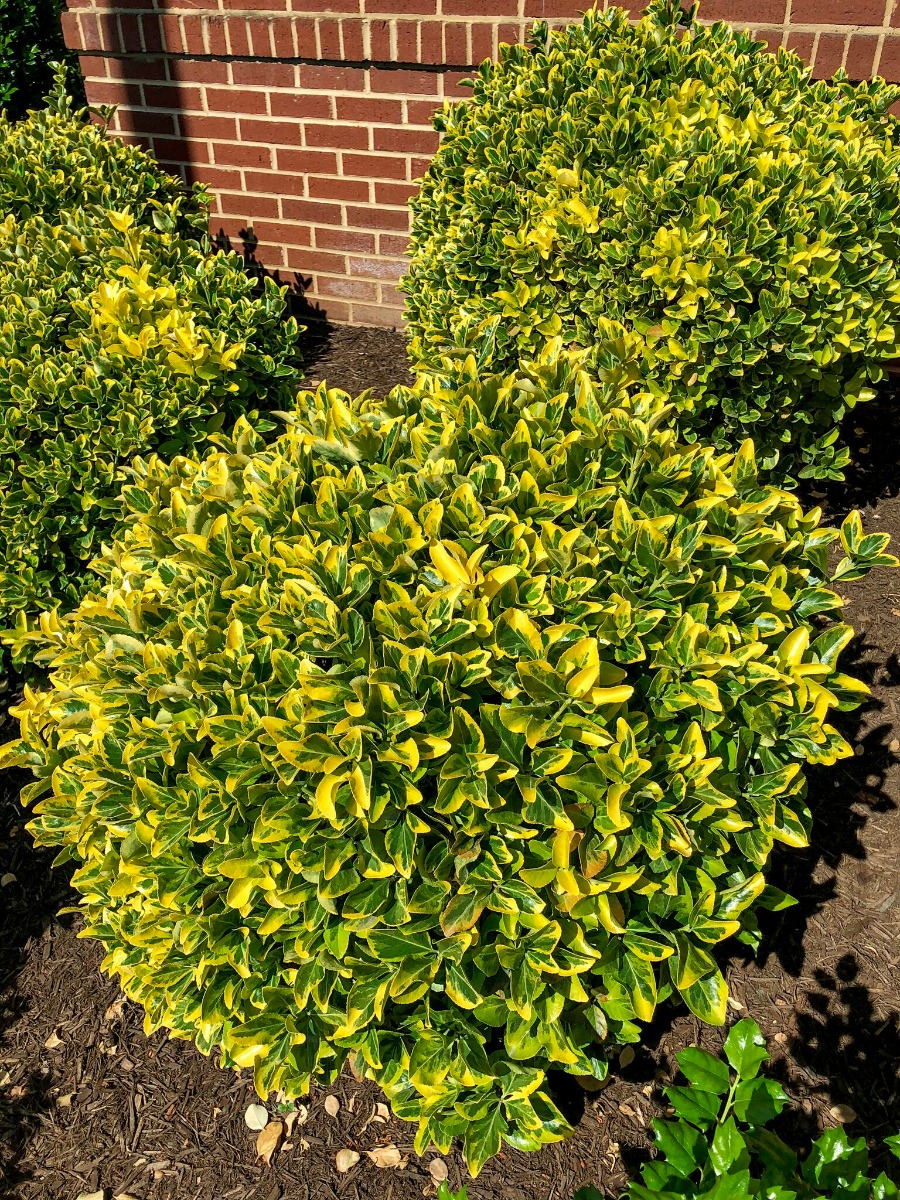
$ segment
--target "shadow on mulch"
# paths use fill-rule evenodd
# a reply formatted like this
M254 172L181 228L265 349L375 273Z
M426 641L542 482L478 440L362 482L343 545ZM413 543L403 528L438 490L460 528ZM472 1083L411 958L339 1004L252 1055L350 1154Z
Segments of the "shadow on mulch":
M39 1130L41 1117L53 1107L48 1073L18 1061L9 1051L7 1033L18 1023L29 1020L33 1004L16 989L16 978L31 954L45 957L50 947L50 936L59 908L75 899L68 883L71 870L50 871L55 851L36 849L23 826L27 818L17 801L20 788L31 779L25 771L0 772L0 881L4 881L0 893L0 1083L0 1196L15 1195L10 1190L30 1176L21 1166L29 1141ZM17 680L7 680L7 688L0 697L0 744L16 735L16 724L6 710L20 698L20 688Z
M242 1112L254 1098L247 1076L222 1072L186 1044L143 1035L137 1007L117 1002L117 986L97 973L102 954L96 944L77 939L78 919L53 920L69 896L66 871L49 872L51 854L33 851L18 808L0 800L0 870L17 876L0 894L0 1080L12 1076L0 1093L0 1196L5 1200L62 1200L102 1188L157 1200L417 1200L429 1190L428 1160L412 1155L412 1127L401 1122L373 1123L378 1091L345 1075L327 1091L341 1099L337 1118L325 1114L323 1089L312 1089L308 1120L269 1168L258 1164ZM840 589L849 602L846 617L858 631L843 668L869 682L873 697L860 711L839 715L842 730L857 752L835 768L810 771L809 802L815 819L811 846L776 854L771 879L798 899L795 908L761 918L763 941L757 956L737 944L725 947L733 1017L753 1015L768 1038L776 1073L797 1101L784 1131L798 1140L833 1122L832 1106L847 1104L859 1115L848 1131L876 1140L900 1128L898 997L900 993L900 663L900 579L880 573ZM647 1030L635 1056L600 1093L584 1093L565 1076L552 1080L561 1102L578 1122L574 1138L530 1156L507 1150L468 1186L469 1200L569 1200L575 1188L592 1183L614 1196L649 1154L648 1122L662 1111L661 1085L673 1077L676 1051L691 1043L718 1050L724 1034L668 1006ZM885 529L900 546L900 409L892 385L881 399L849 416L854 462L845 484L804 488L833 524L851 507L863 504L866 530ZM402 334L316 324L304 335L308 386L322 379L353 394L409 381ZM393 1141L410 1160L403 1171L379 1171L363 1151ZM335 1153L350 1145L364 1156L346 1177L335 1172ZM460 1154L446 1155L454 1188L466 1180ZM2 795L13 795L19 782L0 776ZM876 1163L890 1170L889 1159L875 1151Z

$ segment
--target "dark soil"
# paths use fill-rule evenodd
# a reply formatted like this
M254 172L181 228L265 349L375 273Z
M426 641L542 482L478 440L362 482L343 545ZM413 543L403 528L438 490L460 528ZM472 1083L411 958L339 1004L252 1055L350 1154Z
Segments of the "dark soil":
M378 1090L347 1075L330 1092L341 1101L336 1117L326 1113L323 1089L306 1099L308 1114L269 1166L259 1161L243 1113L255 1099L249 1078L221 1071L186 1043L142 1035L140 1014L98 970L102 955L95 943L78 939L78 917L55 914L72 899L65 869L50 872L51 854L33 850L19 811L0 797L0 876L15 875L0 888L0 1167L2 1200L74 1200L83 1192L150 1200L408 1200L435 1193L428 1162L412 1154L413 1126L377 1119ZM882 572L844 589L857 636L844 668L867 679L872 701L842 722L857 754L831 770L811 772L810 799L816 820L811 848L781 853L774 863L773 880L798 898L798 905L765 923L763 947L755 959L737 945L727 961L734 1017L750 1014L761 1024L775 1061L774 1069L798 1102L786 1125L793 1137L835 1123L832 1106L849 1105L858 1116L848 1129L876 1141L900 1128L900 662L900 575ZM636 1055L603 1091L589 1096L569 1081L559 1098L578 1120L574 1138L530 1156L508 1151L491 1162L468 1190L470 1200L569 1200L576 1187L592 1183L614 1196L648 1152L647 1121L662 1110L658 1084L671 1076L675 1050L694 1042L716 1049L723 1034L670 1009L649 1029ZM847 423L855 460L847 482L812 494L835 521L852 505L862 506L866 529L889 531L900 549L900 403L891 384L879 400L859 409ZM309 377L353 392L408 381L401 336L374 330L319 330ZM403 1167L379 1169L364 1152L393 1142L404 1155ZM336 1152L355 1148L363 1157L345 1175L336 1171ZM461 1157L447 1156L451 1186L466 1182ZM0 776L0 795L13 796L23 780Z

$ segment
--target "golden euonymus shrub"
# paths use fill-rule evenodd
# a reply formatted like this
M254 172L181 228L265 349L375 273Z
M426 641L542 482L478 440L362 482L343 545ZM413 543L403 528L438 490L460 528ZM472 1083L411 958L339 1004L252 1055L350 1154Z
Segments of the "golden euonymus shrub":
M729 935L754 936L753 902L786 903L762 876L774 843L806 844L803 763L833 761L850 750L827 721L830 707L851 707L866 689L836 668L851 629L829 621L842 602L828 586L828 531L789 494L758 485L751 446L732 457L678 444L657 401L595 386L565 357L504 378L468 376L457 388L396 389L383 403L324 390L303 394L289 430L268 448L245 421L205 459L140 462L126 495L131 525L98 564L105 583L68 618L42 620L51 687L29 692L19 710L22 736L2 757L36 770L34 836L74 859L86 930L106 946L105 966L146 1009L148 1030L162 1025L254 1073L259 1091L304 1092L312 1076L332 1078L347 1058L385 1089L398 1116L419 1122L418 1149L462 1135L473 1172L505 1142L528 1149L568 1132L545 1087L549 1068L604 1078L606 1045L636 1040L661 999L677 993L704 1020L722 1022L727 992L712 951ZM844 523L841 577L890 561L882 534L864 537L856 515Z

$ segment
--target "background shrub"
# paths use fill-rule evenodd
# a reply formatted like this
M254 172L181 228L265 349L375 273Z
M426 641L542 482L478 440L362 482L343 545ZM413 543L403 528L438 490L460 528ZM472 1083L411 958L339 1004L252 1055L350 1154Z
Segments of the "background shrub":
M333 1078L347 1057L385 1089L398 1116L419 1122L418 1149L462 1136L473 1172L506 1141L526 1150L568 1132L544 1085L548 1068L603 1078L606 1042L635 1041L659 1000L677 992L703 1020L722 1022L727 992L712 951L729 934L754 939L753 903L786 904L761 874L774 843L806 844L803 762L831 762L851 751L826 720L829 707L852 707L866 687L836 671L850 628L826 623L842 602L827 586L828 531L789 494L758 485L751 446L731 458L677 444L656 403L595 386L566 359L509 377L394 391L383 405L323 389L302 395L295 424L268 449L246 421L206 459L137 462L127 531L102 557L104 586L67 619L41 618L51 689L25 695L20 738L1 758L36 770L34 836L81 863L74 875L88 932L106 945L105 966L146 1010L148 1031L162 1025L254 1073L257 1089L303 1093L312 1074ZM853 578L885 556L886 534L864 537L856 513L845 522L839 577Z
M284 319L284 295L270 280L257 296L238 256L213 253L205 232L206 209L202 192L188 196L141 151L112 140L76 113L58 89L51 108L13 125L0 123L0 318L0 626L60 602L71 607L84 590L88 562L113 530L122 508L118 496L132 455L150 450L183 451L241 411L290 403L296 383L296 322Z
M475 350L482 366L504 371L537 354L548 336L591 349L592 369L602 378L640 379L672 402L682 437L732 449L753 435L763 468L777 467L780 476L838 477L848 453L836 447L837 422L848 407L872 397L881 358L893 356L900 295L896 231L900 189L897 120L886 112L900 91L879 80L863 84L814 82L796 54L774 54L723 24L680 31L681 0L655 0L644 20L632 25L621 10L588 13L582 23L551 33L539 23L528 46L502 47L500 62L481 66L470 103L448 104L435 120L444 137L413 206L412 256L405 285L413 354L431 366L441 355Z
M3 0L0 4L0 107L12 121L22 117L28 109L42 107L53 80L55 64L66 63L68 88L77 101L84 103L83 84L76 54L66 49L62 34L60 16L63 6L59 0Z

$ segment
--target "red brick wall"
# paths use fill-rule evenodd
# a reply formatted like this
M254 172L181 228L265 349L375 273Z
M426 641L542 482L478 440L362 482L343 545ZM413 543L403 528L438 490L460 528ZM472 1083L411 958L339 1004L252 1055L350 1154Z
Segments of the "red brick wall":
M215 189L214 230L283 281L293 284L332 321L397 326L403 301L396 285L403 271L407 223L406 203L438 142L429 118L442 99L470 95L458 82L486 57L496 57L498 42L519 40L538 16L559 23L578 17L579 0L330 0L230 0L70 0L64 23L67 44L79 52L90 103L119 105L112 129L149 147L163 165ZM816 76L829 76L841 65L858 80L876 73L900 81L900 0L704 0L703 19L726 19L753 30L772 46L787 45L812 62Z

